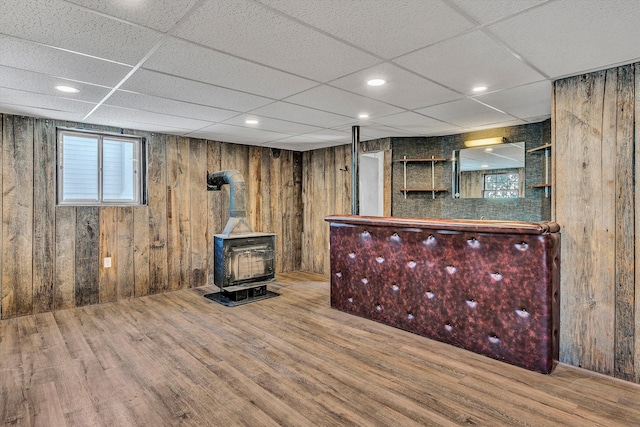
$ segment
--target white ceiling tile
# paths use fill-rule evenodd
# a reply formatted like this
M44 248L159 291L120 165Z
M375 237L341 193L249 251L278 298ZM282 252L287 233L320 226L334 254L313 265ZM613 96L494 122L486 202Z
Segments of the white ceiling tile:
M640 57L640 24L640 7L637 0L617 0L613 1L591 0L567 0L549 3L507 20L488 27L488 29L502 39L519 54L539 68L553 79L599 69L603 69L616 64L637 61Z
M191 138L197 138L223 142L230 143L234 143L246 145L262 145L264 142L264 140L251 138L246 137L237 135L232 135L216 132L212 130L203 129L199 131L191 132L184 135Z
M0 87L20 90L22 91L79 100L88 102L97 103L109 92L108 88L80 83L20 69L2 66L0 64ZM59 85L72 86L80 91L77 93L62 93L54 88Z
M298 123L321 127L334 127L354 122L354 118L321 111L314 109L296 105L285 102L276 102L251 111L251 114L279 119L292 121Z
M278 99L285 97L310 88L317 85L315 82L218 52L180 40L172 38L153 54L143 67L203 82Z
M368 124L360 126L360 140L365 141L379 138L409 136L417 136L418 134L407 130L403 130L382 125L374 123L368 123ZM351 128L341 127L336 130L349 131L349 142L351 142Z
M0 88L0 99L3 104L12 104L18 106L37 108L56 111L61 111L79 114L86 114L96 105L93 103L85 102L78 100L71 99L61 96L60 97L40 94L5 88Z
M303 136L315 139L317 141L322 141L343 144L351 143L352 139L351 129L347 130L324 129L306 134Z
M164 32L168 31L184 14L196 4L198 0L173 0L169 1L145 0L111 0L107 1L101 0L67 0L67 1L131 22Z
M355 45L388 59L395 57L447 38L471 28L472 24L440 0L390 0L358 1L328 0L309 2L302 2L298 0L258 0L260 2Z
M375 57L370 55L287 18L253 2L238 0L230 2L221 2L217 0L210 0L180 26L174 35L223 51L308 78L320 81L327 81L372 65L380 61Z
M184 129L153 123L141 122L119 117L96 116L92 116L89 120L84 122L90 124L106 126L135 131L137 130L141 131L154 132L177 135L184 136L189 132L189 129Z
M263 97L184 79L146 70L139 70L122 85L122 89L160 97L189 102L243 112L268 104L271 100Z
M516 117L525 118L543 116L550 116L551 112L551 82L547 81L543 81L519 87L478 96L475 98Z
M37 0L3 0L0 16L0 27L5 34L81 53L132 65L140 61L144 56L161 38L161 34L155 31L128 24L99 15L58 0L43 1Z
M208 132L210 131L217 134L226 135L230 135L250 138L254 140L260 140L263 142L273 141L291 136L291 135L283 133L269 131L265 130L225 124L215 124L199 130L203 132Z
M402 109L374 100L329 86L323 85L295 95L286 99L289 102L329 112L337 113L357 119L359 114L366 113L372 118L397 113L402 111Z
M250 114L242 114L224 121L224 124L228 124L232 125L265 130L290 134L299 134L308 133L313 131L320 130L320 128L316 126L311 126L293 122L276 119ZM249 119L253 119L258 120L259 124L246 124L245 121Z
M421 50L397 59L396 62L403 66L455 90L467 94L472 94L473 87L480 85L485 86L491 91L508 88L542 80L544 77L517 59L506 50L481 31L475 31Z
M472 127L481 126L513 119L514 118L469 99L466 99L417 110L417 112L461 127Z
M22 69L57 77L105 86L113 86L123 79L131 69L131 67L76 54L5 36L0 35L0 65Z
M106 100L105 105L110 105L114 106L151 112L182 117L186 117L209 122L219 122L237 115L237 112L192 103L157 97L139 93L129 92L119 90Z
M70 112L54 110L37 107L32 107L19 105L7 104L0 102L0 113L2 113L42 118L67 121L81 121L85 114L79 114Z
M502 121L492 123L488 123L483 125L474 125L464 129L460 133L465 133L489 129L494 129L513 126L522 125L527 123L526 121L518 119Z
M102 104L90 117L89 120L93 120L94 117L98 117L118 120L138 122L153 125L158 125L182 129L195 130L203 128L212 124L210 122L188 118L150 112L117 107ZM119 127L124 126L115 125Z
M463 96L390 63L384 63L350 75L331 82L330 84L345 90L369 97L406 109L416 109L459 99ZM367 85L367 81L376 78L383 78L387 83L381 86L374 87Z
M275 148L298 151L307 151L331 147L333 146L344 145L340 143L330 142L319 142L318 140L310 138L291 137L280 140L267 143L264 144L265 147Z
M467 13L479 23L484 24L498 20L539 4L548 0L449 0Z
M457 126L447 123L413 112L405 112L387 116L374 120L375 123L423 135L445 132L456 133L460 128Z

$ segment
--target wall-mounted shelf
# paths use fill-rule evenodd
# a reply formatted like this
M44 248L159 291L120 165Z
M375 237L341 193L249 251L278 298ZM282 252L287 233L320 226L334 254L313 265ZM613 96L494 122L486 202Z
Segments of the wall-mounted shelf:
M448 159L442 158L438 158L432 157L434 158L428 158L420 159L416 158L410 159L405 158L400 160L396 160L395 162L410 163L433 163L441 161L445 161Z
M527 153L539 153L543 154L546 150L550 150L551 149L551 145L550 143L544 145L527 150Z
M550 191L552 186L550 182L550 160L552 145L551 143L544 145L527 150L527 153L536 154L542 154L545 156L544 173L544 183L527 186L530 188L543 188L545 193L545 197L549 197Z
M405 192L444 192L448 191L448 189L444 188L401 188L400 191Z
M449 191L445 188L435 187L435 171L434 167L435 163L448 160L444 158L436 158L434 155L430 158L413 158L407 159L405 155L404 158L400 160L396 160L396 162L403 162L403 182L404 186L401 190L404 194L405 200L408 192L432 192L432 198L435 199L435 193ZM412 187L414 188L407 187L407 163L429 163L431 168L431 187L426 188L418 187Z

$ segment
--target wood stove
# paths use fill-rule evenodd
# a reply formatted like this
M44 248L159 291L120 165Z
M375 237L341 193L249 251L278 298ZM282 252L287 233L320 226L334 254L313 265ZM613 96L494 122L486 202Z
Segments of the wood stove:
M239 172L234 170L225 170L207 175L208 191L219 191L224 184L230 184L230 217L222 233L214 235L214 284L220 288L220 293L205 295L207 297L227 305L236 305L270 297L278 294L267 290L267 283L275 281L275 233L253 232L246 218L245 199L245 187L244 180Z

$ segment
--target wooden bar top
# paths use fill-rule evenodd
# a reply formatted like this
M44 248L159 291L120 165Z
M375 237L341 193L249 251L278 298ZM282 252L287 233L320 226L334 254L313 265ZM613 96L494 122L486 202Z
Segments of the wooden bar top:
M457 231L471 231L488 233L511 234L528 234L539 235L560 232L560 226L554 222L536 222L514 221L483 220L450 219L428 218L405 218L347 215L330 215L325 217L325 221L332 223L339 224L368 225L382 227L400 227L421 228Z

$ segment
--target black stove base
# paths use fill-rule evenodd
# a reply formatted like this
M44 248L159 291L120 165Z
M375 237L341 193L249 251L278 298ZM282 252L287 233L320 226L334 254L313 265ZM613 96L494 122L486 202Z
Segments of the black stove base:
M229 307L234 307L279 296L279 294L275 292L264 289L266 290L258 295L248 296L246 298L238 299L239 296L234 292L220 292L205 294L204 297L223 305Z

